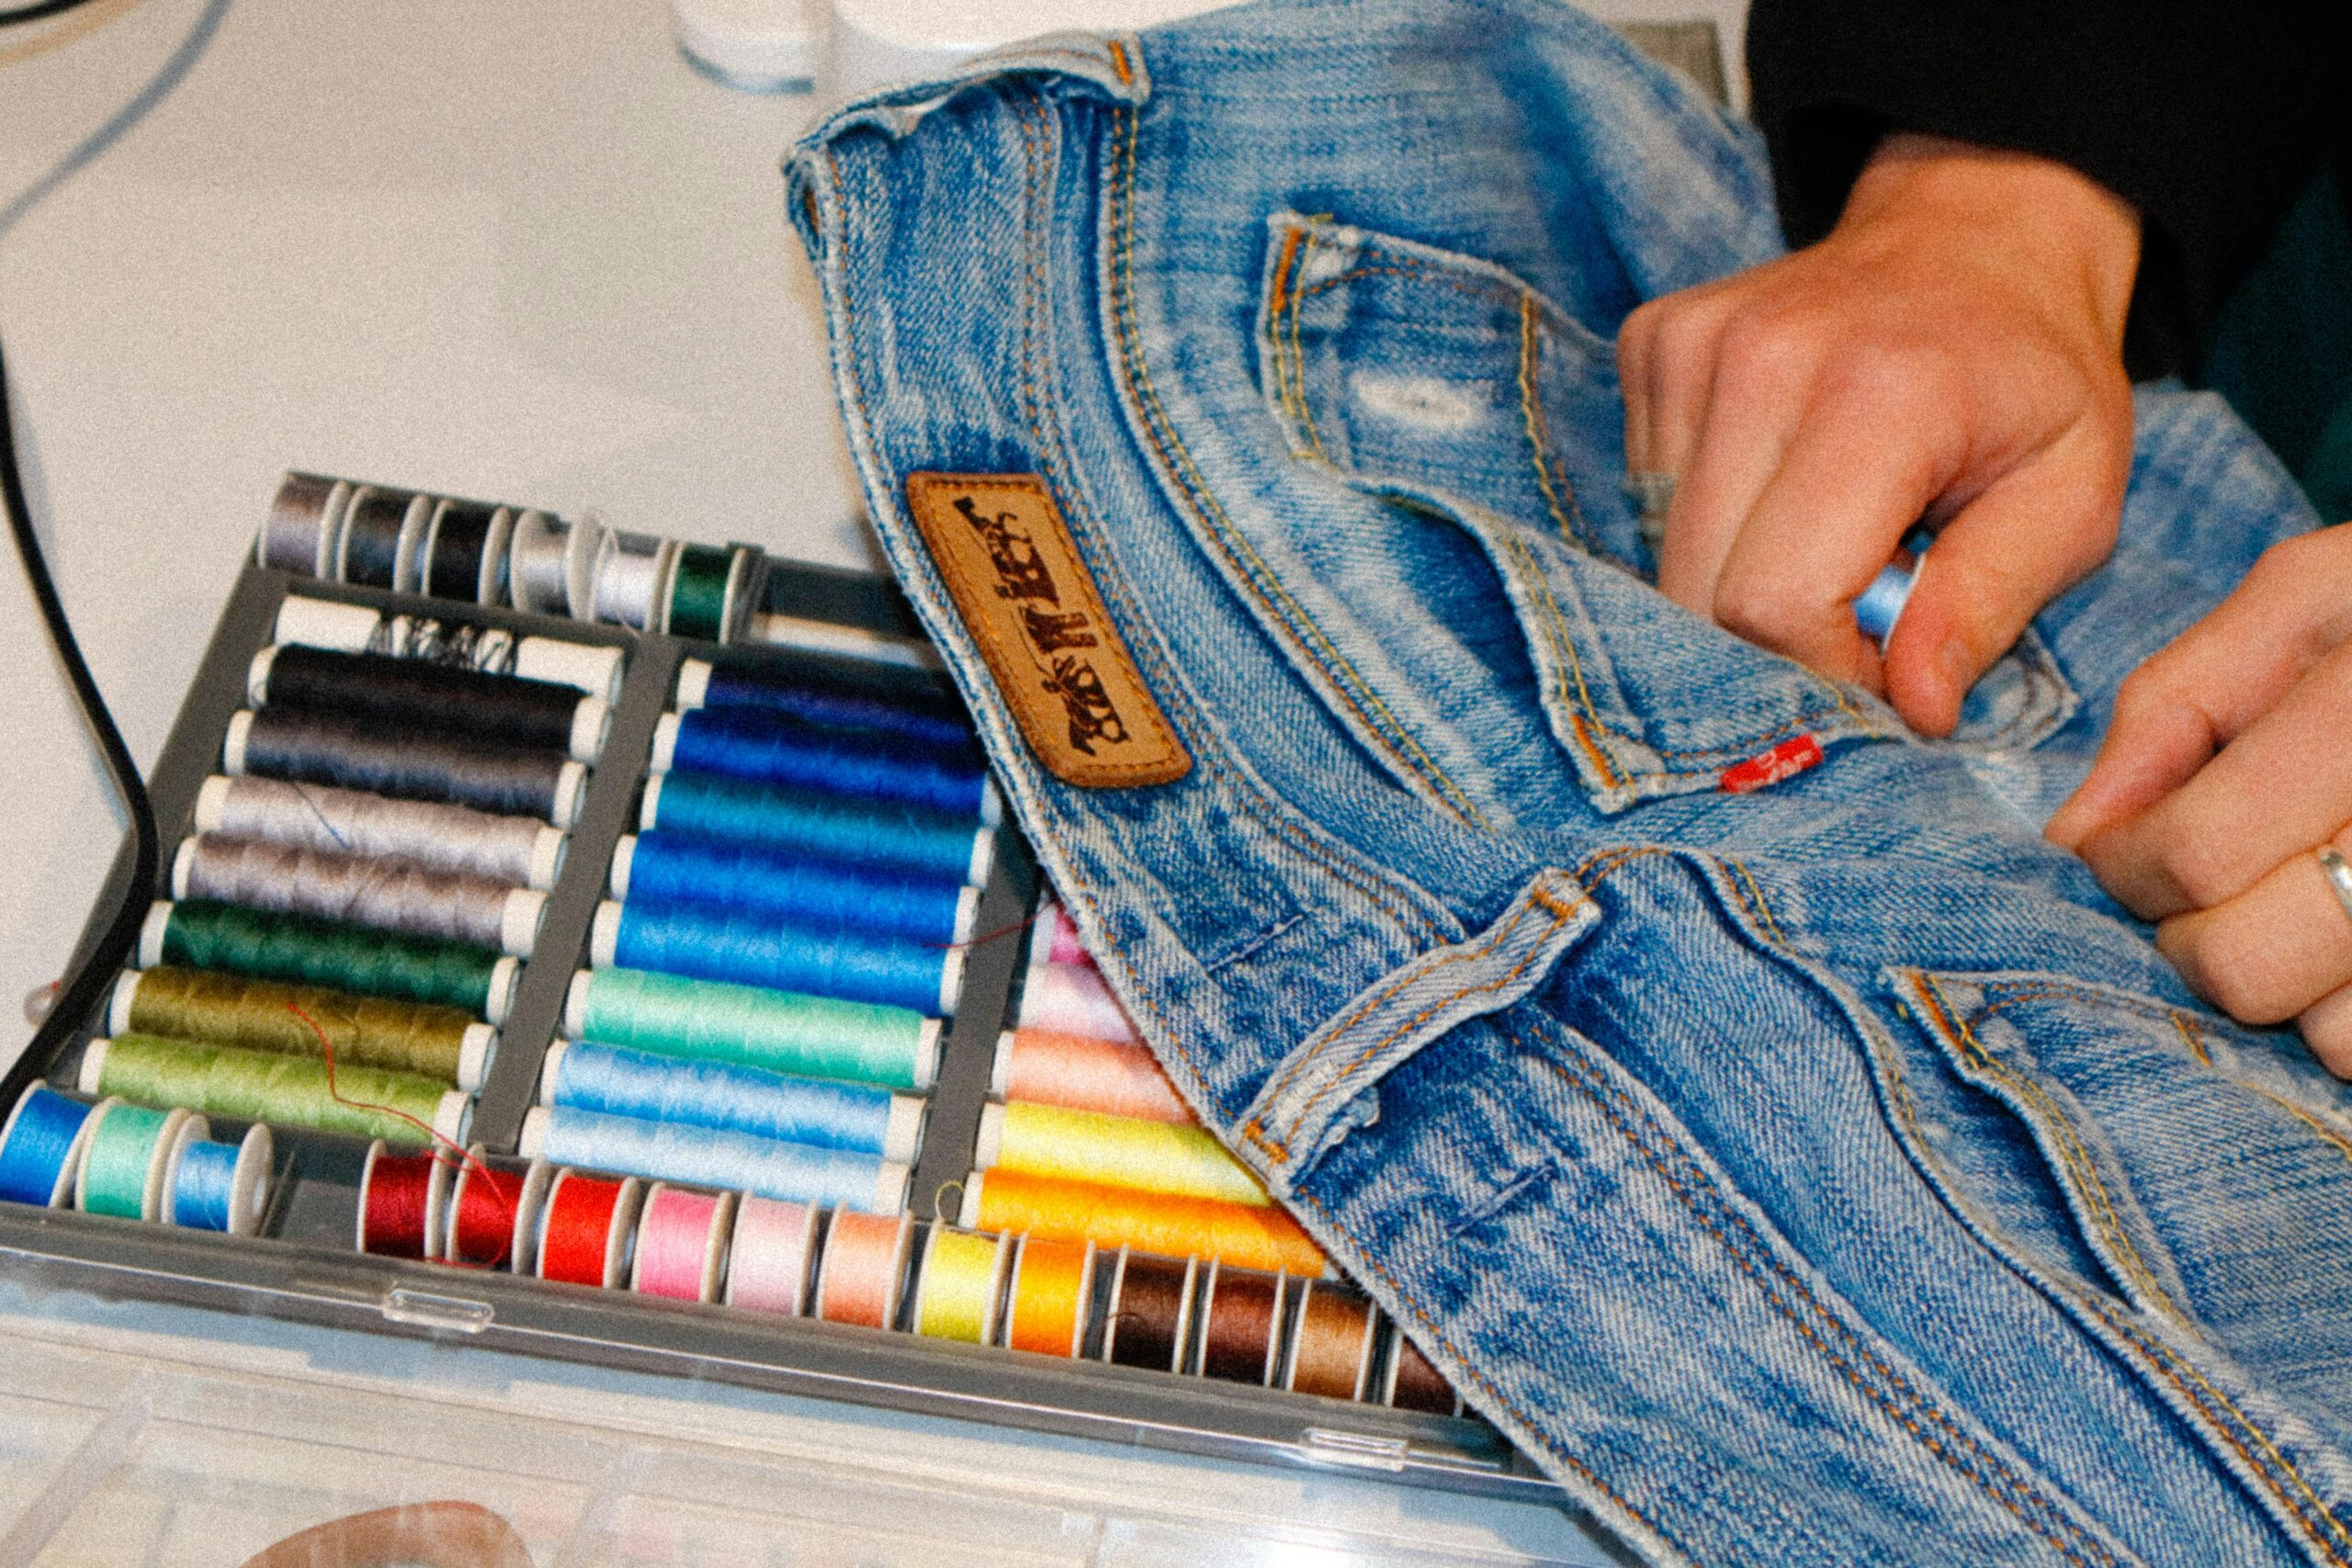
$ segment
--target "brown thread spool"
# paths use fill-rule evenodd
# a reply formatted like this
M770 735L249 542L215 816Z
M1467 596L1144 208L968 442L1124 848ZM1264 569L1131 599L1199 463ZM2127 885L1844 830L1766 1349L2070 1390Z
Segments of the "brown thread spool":
M1392 1335L1393 1346L1387 1373L1384 1403L1395 1408L1447 1416L1459 1415L1463 1404L1453 1389L1421 1351L1399 1328Z
M1204 1377L1263 1386L1271 1382L1276 1368L1275 1347L1288 1285L1287 1276L1226 1267L1220 1260L1211 1262L1204 1299L1199 1374Z
M1179 1371L1190 1332L1198 1259L1162 1258L1123 1251L1113 1285L1105 1334L1104 1359L1114 1364L1168 1371Z
M1301 1283L1298 1320L1284 1385L1295 1392L1352 1401L1363 1398L1375 1319L1369 1301L1328 1280L1306 1280Z

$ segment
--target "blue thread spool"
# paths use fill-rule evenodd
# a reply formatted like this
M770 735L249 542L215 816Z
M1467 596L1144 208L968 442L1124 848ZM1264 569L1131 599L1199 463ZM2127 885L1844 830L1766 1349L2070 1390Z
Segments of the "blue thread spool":
M185 1145L165 1181L169 1191L168 1223L176 1226L241 1235L255 1235L267 1206L267 1179L273 1155L272 1135L265 1124L252 1125L240 1144L232 1145L197 1140Z
M764 914L742 915L696 905L656 903L639 898L600 906L593 930L592 961L597 967L618 966L913 1010L930 1016L953 1016L965 970L962 952L872 937L842 930L821 931L796 925Z
M618 900L636 896L656 902L690 902L738 909L765 911L818 927L840 926L943 947L960 944L969 937L978 901L978 889L937 878L815 862L657 830L641 836L624 836L616 847L610 876L610 894Z
M38 1078L25 1089L0 1131L0 1200L50 1207L64 1206L73 1193L74 1179L91 1128L94 1107L56 1092Z
M534 1107L526 1116L518 1148L525 1158L797 1201L888 1214L903 1209L910 1172L907 1166L866 1155L781 1143L736 1133L691 1126L662 1124L565 1107Z
M696 771L860 799L895 803L975 819L1001 809L977 750L967 743L952 749L922 746L882 737L852 736L803 724L786 716L753 707L699 708L662 717L653 744L650 772Z
M863 1153L900 1163L912 1163L920 1143L924 1102L873 1086L794 1077L735 1064L694 1061L601 1044L558 1041L549 1047L541 1067L541 1105L729 1131L784 1143Z
M688 771L676 771L647 780L639 827L846 864L983 884L994 860L993 827L919 809L837 797Z
M761 672L689 659L681 666L675 706L682 712L703 706L762 708L820 728L889 737L932 748L968 750L975 742L971 724L959 713L941 704L911 699L897 700L834 690L778 671Z
M1914 527L1905 537L1895 556L1854 602L1853 612L1858 627L1884 649L1915 586L1927 551L1935 537L1926 527Z

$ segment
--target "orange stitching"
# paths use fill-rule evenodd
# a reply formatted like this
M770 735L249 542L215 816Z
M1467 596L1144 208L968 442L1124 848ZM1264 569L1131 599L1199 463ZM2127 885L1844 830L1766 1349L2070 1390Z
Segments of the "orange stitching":
M1600 718L1594 707L1575 642L1552 592L1548 579L1520 540L1506 537L1502 542L1524 572L1523 581L1532 589L1544 613L1544 637L1552 644L1555 660L1564 660L1575 683L1575 700L1581 716L1571 714L1577 736L1606 782L1612 787L1625 787L1626 784L1614 764L1614 761L1587 732L1587 723L1605 736L1616 734Z
M1532 295L1521 295L1520 301L1520 388L1523 428L1529 440L1535 474L1547 508L1566 538L1580 547L1589 547L1584 530L1570 521L1569 511L1577 511L1574 490L1563 471L1558 485L1567 492L1566 512L1553 483L1548 427L1539 397L1536 375L1540 355L1536 306Z
M1105 39L1115 72L1124 85L1133 85L1133 74L1125 51L1121 42L1115 39Z
M1794 954L1795 947L1780 926L1759 885L1744 863L1736 858L1723 862L1733 869L1746 887L1743 903L1752 898L1752 907L1774 942L1785 952Z

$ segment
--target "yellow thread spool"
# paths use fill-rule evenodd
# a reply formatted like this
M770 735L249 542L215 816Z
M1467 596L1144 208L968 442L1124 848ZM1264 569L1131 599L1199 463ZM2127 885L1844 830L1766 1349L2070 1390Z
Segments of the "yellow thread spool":
M984 1109L975 1157L978 1167L1256 1207L1271 1205L1263 1186L1204 1130L1057 1106L1015 1101Z
M1008 1250L1006 1236L949 1230L944 1224L934 1223L925 1247L914 1313L914 1329L924 1337L988 1345L996 1337Z

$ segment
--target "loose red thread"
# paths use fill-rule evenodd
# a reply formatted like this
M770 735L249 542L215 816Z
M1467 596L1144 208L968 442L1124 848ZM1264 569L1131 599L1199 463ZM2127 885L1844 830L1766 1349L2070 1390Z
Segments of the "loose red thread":
M510 1237L517 1216L499 1188L491 1170L466 1149L436 1132L430 1124L395 1107L356 1100L342 1095L336 1086L334 1051L329 1036L321 1024L296 1002L287 1002L287 1009L311 1030L322 1045L329 1098L344 1107L385 1113L420 1129L432 1145L446 1148L457 1156L455 1163L481 1174L484 1184L508 1211ZM512 1240L494 1257L482 1264L450 1259L451 1267L493 1269L506 1261ZM436 1147L433 1156L439 1164L450 1165Z
M1717 787L1725 794L1747 793L1783 782L1814 767L1823 760L1824 750L1815 735L1807 733L1787 739L1758 754L1721 772Z

